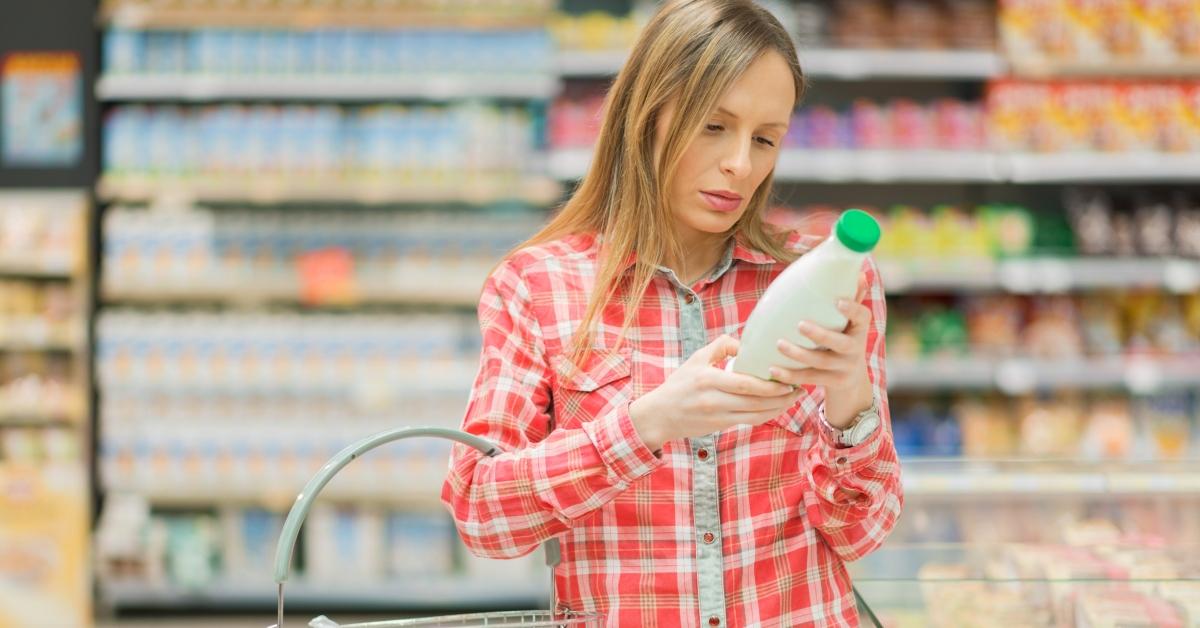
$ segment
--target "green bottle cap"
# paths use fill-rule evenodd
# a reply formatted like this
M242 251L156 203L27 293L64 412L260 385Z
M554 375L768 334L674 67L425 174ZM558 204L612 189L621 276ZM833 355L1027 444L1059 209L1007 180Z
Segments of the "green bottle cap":
M849 209L840 216L835 225L835 233L839 241L848 248L856 252L865 253L869 252L875 248L881 236L881 230L877 221L869 213L856 209Z

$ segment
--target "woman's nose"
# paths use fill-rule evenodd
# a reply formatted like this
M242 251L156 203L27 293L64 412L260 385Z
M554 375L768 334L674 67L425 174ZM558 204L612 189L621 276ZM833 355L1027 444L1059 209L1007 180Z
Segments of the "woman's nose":
M748 138L739 138L731 143L722 159L721 165L722 171L734 178L744 178L751 173L750 145L752 140Z

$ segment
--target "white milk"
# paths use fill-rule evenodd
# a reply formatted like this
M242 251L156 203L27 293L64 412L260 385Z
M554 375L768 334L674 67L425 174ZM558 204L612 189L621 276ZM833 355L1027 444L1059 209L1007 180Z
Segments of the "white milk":
M728 371L753 375L763 379L771 379L769 367L802 368L806 366L782 355L777 348L778 340L785 339L805 348L816 348L815 344L797 331L799 322L807 320L829 329L839 331L845 328L848 319L835 307L838 299L854 299L861 270L864 260L877 243L880 236L879 224L868 214L859 210L848 210L839 218L830 237L794 262L773 281L756 305L744 329L738 356L727 364Z

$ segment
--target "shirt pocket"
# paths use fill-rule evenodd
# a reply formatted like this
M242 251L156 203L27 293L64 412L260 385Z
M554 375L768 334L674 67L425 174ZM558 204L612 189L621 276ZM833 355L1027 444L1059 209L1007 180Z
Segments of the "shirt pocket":
M560 355L554 359L556 382L553 392L553 418L555 427L573 427L605 415L629 402L632 388L632 348L624 347L619 350L595 349L588 357L581 368L566 356Z

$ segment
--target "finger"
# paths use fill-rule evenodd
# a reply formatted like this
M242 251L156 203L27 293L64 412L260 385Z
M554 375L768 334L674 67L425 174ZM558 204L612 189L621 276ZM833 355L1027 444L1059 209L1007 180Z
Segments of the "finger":
M846 362L846 356L830 351L824 351L805 348L785 340L777 341L777 348L782 355L804 365L826 369L837 368Z
M866 330L871 322L872 316L871 310L860 302L853 302L839 299L838 308L840 312L847 317L848 321L847 332L862 330Z
M788 385L783 383L765 380L749 375L721 371L714 374L714 384L717 389L723 392L735 395L759 397L777 397L791 393L793 389Z
M732 414L748 414L766 412L777 413L794 405L802 393L798 391L778 398L766 398L740 397L738 402L734 406L729 408L728 412Z
M708 364L716 364L729 357L736 356L740 345L740 340L726 334L722 334L712 342L700 350L692 358L702 360Z
M758 425L772 420L784 414L791 406L788 407L763 411L759 412L735 414L731 416L737 417L735 423L739 424Z
M865 273L861 273L859 276L857 285L855 301L861 303L864 301L868 292L868 285L867 278Z
M852 353L855 348L855 342L853 338L845 333L829 330L804 320L798 326L799 332L817 345L838 353Z
M850 372L842 369L837 370L812 368L798 369L782 369L778 367L772 367L773 376L776 370L780 371L778 376L782 379L786 378L789 382L798 387L807 386L828 386L839 387L844 385L850 381Z

